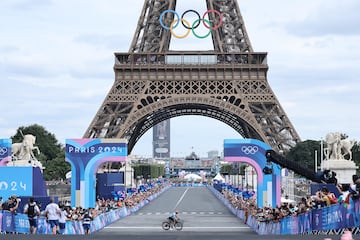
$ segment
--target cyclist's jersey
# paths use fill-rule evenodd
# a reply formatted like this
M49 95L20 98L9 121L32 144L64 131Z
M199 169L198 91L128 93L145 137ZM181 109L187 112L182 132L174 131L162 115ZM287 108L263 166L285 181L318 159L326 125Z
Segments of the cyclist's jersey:
M171 218L175 219L176 217L176 213L171 213L169 216L169 218Z

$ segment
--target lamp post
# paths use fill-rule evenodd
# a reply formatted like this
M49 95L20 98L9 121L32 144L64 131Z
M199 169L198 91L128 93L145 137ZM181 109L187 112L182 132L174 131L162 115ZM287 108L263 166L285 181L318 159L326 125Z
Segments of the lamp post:
M322 168L323 160L324 155L323 157L324 149L323 139L321 137L321 141L320 152L321 150L320 155L320 168L322 172L323 170L323 166Z
M133 177L134 177L133 173L133 169L131 164L130 163L131 175L131 189L133 186Z
M127 180L126 181L127 175L127 158L125 161L125 165L124 170L125 168L124 175L124 184L126 190L127 184L126 186Z
M254 189L254 168L251 168L252 182L252 192Z

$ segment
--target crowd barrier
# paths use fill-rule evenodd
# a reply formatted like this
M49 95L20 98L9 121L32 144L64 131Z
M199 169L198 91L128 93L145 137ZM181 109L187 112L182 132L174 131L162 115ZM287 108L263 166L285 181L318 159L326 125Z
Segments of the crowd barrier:
M276 234L280 235L293 234L315 234L332 232L340 235L346 228L352 228L354 234L360 232L360 199L352 201L351 199L350 204L338 204L313 210L297 216L286 217L277 222L263 222L259 221L254 217L249 215L247 219L246 224L252 228L256 232L261 235L267 235ZM211 186L207 186L214 194L232 213L245 222L245 210L235 209L229 201L217 190Z
M125 207L109 211L101 214L92 220L90 228L90 232L95 232L118 220L119 220L137 211L157 197L166 190L170 188L170 186L165 186L162 190L155 194L150 196L140 203L134 207L130 208ZM6 233L29 234L30 227L27 215L22 213L14 214L8 211L0 211L0 233ZM65 227L65 234L69 234L74 235L84 234L84 230L81 221L67 221ZM51 230L49 225L44 217L40 216L38 219L38 223L37 234L51 234Z

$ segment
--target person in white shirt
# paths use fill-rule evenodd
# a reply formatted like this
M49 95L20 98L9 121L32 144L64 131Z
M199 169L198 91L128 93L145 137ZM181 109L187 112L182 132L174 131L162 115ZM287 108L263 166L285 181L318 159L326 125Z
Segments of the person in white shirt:
M58 232L59 220L59 219L61 215L61 211L58 204L56 202L55 204L54 198L50 198L50 203L46 206L45 211L45 215L50 226L52 230L52 234L56 234Z
M59 220L59 230L60 234L64 234L65 232L67 216L68 215L67 210L68 207L64 206L63 206L59 209L61 209L61 212Z

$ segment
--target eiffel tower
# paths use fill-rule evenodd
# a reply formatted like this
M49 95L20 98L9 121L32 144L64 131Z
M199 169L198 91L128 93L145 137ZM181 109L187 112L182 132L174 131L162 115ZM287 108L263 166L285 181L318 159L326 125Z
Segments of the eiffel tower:
M206 0L207 12L206 20L198 19L198 23L203 21L211 31L211 35L214 51L169 51L170 41L174 34L171 30L180 22L189 29L195 26L179 19L179 14L175 13L176 0L145 0L143 7L129 51L125 53L115 53L115 81L112 87L86 132L83 138L126 138L128 142L128 148L129 154L136 143L144 133L160 122L174 117L188 115L199 115L216 119L235 129L242 137L262 140L269 145L276 151L286 151L300 141L299 137L267 81L267 73L268 69L266 52L254 52L249 39L237 0Z

